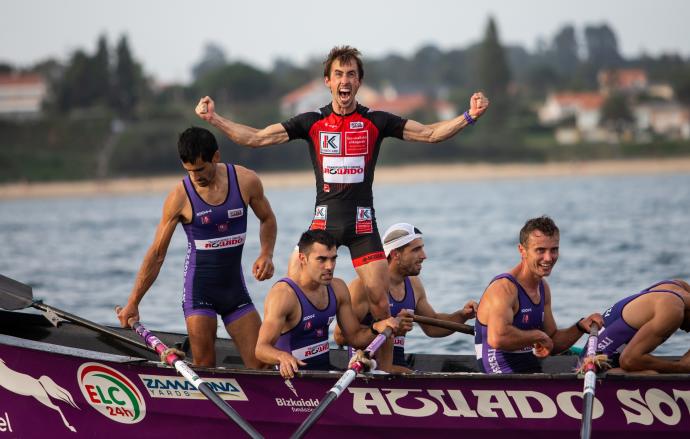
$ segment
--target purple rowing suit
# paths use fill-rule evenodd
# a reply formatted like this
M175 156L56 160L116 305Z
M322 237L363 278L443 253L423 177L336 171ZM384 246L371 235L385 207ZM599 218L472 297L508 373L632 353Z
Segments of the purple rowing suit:
M629 341L634 337L638 330L629 325L623 318L623 310L627 304L645 294L658 292L674 294L682 300L684 299L675 291L666 289L658 289L657 287L663 284L673 284L683 288L678 282L671 280L663 280L643 290L638 293L627 297L617 302L611 307L603 313L604 321L604 326L598 334L598 338L597 353L602 353L607 355L612 361L613 367L619 367L619 357ZM587 353L583 351L583 356Z
M218 313L226 325L255 309L246 287L242 271L241 258L246 235L247 217L246 205L242 198L234 165L226 164L228 179L228 188L226 198L220 205L210 205L200 197L188 176L183 179L184 187L192 207L192 222L183 225L188 241L188 248L184 271L183 308L185 318L194 315L203 315L215 318Z
M301 312L298 323L291 329L280 335L275 347L280 350L290 353L296 358L308 364L302 369L313 370L327 370L331 369L329 357L329 327L336 315L337 305L335 294L331 285L327 285L328 304L323 310L315 307L296 283L287 277L278 281L285 282L292 288L300 304Z
M408 276L404 278L405 293L402 300L398 301L393 298L389 290L388 297L391 316L395 317L402 309L416 310L416 305L414 291ZM395 336L394 340L393 359L393 364L398 366L409 367L409 366L405 359L405 352L404 348L405 342L405 335L400 336ZM362 325L370 325L373 321L373 317L369 312L362 321ZM350 355L351 357L353 353L351 348Z
M488 328L477 317L475 331L475 348L477 361L480 371L493 374L510 373L530 373L541 372L541 364L538 358L532 353L532 346L528 346L516 351L506 351L495 349L488 344ZM493 278L490 284L499 279L507 279L516 286L519 304L518 310L513 319L512 325L521 330L543 329L545 290L542 280L539 284L539 303L534 303L516 279L510 273L504 273Z

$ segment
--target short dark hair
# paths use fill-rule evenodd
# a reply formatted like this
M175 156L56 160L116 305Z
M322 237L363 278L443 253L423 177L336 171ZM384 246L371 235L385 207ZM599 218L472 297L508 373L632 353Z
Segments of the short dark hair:
M184 163L194 163L200 157L205 162L211 162L216 151L218 151L218 145L215 136L207 129L192 126L181 133L178 139L178 151L180 159Z
M360 81L364 78L364 73L363 64L361 58L361 54L359 50L346 44L345 46L336 46L332 48L324 62L324 77L330 77L331 68L333 63L336 59L342 64L347 64L354 60L356 62L358 70L358 77Z
M530 234L534 231L540 231L545 235L551 237L559 234L559 230L554 221L550 217L543 215L540 217L529 219L522 228L519 235L520 244L527 247L527 242Z
M319 243L326 246L329 249L337 246L337 242L333 235L324 230L316 229L318 230L308 230L302 234L298 243L298 248L300 253L307 254L309 253L314 243Z

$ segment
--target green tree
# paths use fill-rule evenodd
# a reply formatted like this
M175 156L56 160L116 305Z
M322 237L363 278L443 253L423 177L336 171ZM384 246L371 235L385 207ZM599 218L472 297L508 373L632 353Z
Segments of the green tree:
M613 94L607 98L602 107L600 124L607 127L620 135L620 134L629 129L634 121L634 117L626 99L623 95L617 94Z
M272 79L270 75L250 65L240 62L236 62L211 71L207 73L194 84L200 94L213 96L219 102L245 102L263 99L273 95Z
M116 63L114 73L114 84L112 98L112 102L113 106L122 118L127 119L134 117L136 106L147 93L148 89L141 67L134 59L131 54L128 43L127 37L123 35L120 39L116 48Z
M493 128L499 130L505 126L508 116L510 106L508 92L508 87L511 77L510 70L506 58L504 50L500 43L497 28L492 16L487 25L484 39L479 49L478 70L478 82L480 87L491 101L491 107L487 115Z
M560 30L553 39L553 53L556 70L562 75L568 75L576 69L580 61L579 56L579 48L574 27L571 25L567 25Z
M585 37L587 49L588 61L593 65L595 69L617 67L621 65L623 60L618 50L618 45L616 35L608 25L604 24L600 26L587 26L585 29Z
M224 49L219 45L212 43L207 43L204 48L204 51L201 60L192 67L193 80L198 80L211 71L222 67L226 65L227 61Z

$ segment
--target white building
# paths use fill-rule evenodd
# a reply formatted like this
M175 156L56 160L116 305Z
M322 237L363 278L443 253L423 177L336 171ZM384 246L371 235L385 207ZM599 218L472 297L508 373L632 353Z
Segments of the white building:
M40 75L34 74L5 74L0 76L0 118L10 118L17 119L34 118L39 117L41 113L42 103L47 93L47 85L44 79Z

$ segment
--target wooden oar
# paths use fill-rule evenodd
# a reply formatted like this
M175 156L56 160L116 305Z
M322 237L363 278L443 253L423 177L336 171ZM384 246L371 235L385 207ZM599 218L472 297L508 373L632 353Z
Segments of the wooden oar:
M585 372L583 390L583 408L581 429L580 436L581 439L590 439L591 433L592 415L596 382L596 370L597 368L595 360L598 341L598 326L595 322L590 325L590 333L587 344L587 353L585 359L584 370Z
M439 327L450 330L472 335L474 335L474 327L469 325L443 320L422 316L414 314L412 320L418 323L430 325Z
M231 407L204 381L175 353L167 348L167 346L148 330L139 322L130 319L129 324L137 334L139 334L150 348L161 356L161 359L169 365L173 367L236 424L252 439L263 439L263 436L259 433Z
M361 361L355 361L328 392L318 405L303 422L291 437L291 439L301 439L323 414L326 409L349 385L355 378L357 374L363 370L365 366ZM365 357L371 358L376 351L385 341L392 331L388 326L384 331L375 338L364 351Z
M32 287L7 277L0 275L0 308L11 310L17 310L32 307L40 310L47 314L52 314L76 324L90 329L131 345L147 350L149 347L137 340L131 339L109 328L59 309L42 303L33 299Z

